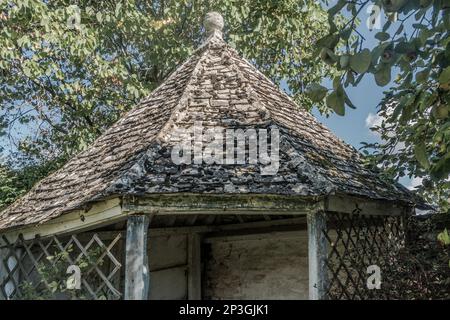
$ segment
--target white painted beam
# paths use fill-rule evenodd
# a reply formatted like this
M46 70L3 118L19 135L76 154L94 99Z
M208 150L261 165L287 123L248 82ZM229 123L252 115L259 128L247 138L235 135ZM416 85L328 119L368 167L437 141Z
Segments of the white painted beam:
M66 234L84 231L94 228L96 228L122 220L126 218L126 214L122 210L119 197L109 200L101 201L93 205L91 209L87 210L76 210L54 219L40 225L35 225L4 232L4 234L10 243L14 243L17 239L20 233L23 235L24 240L29 240L33 239L38 235L42 238L49 236Z
M148 233L149 218L144 215L128 216L126 239L125 264L125 281L124 300L148 300L149 284L149 271L147 251Z
M411 211L411 207L409 207L404 204L396 203L388 201L365 199L342 195L330 195L325 202L325 211L345 213L350 214L356 212L360 214L367 215L399 216Z
M310 300L319 300L326 299L326 292L328 285L328 277L326 261L327 257L327 240L322 230L326 230L326 213L321 210L316 213L308 215L308 241L309 285L309 296Z

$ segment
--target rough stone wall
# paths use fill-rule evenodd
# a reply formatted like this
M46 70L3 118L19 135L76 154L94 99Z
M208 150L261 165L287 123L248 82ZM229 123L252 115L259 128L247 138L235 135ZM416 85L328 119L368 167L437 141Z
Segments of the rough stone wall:
M210 244L209 253L205 260L206 265L204 279L204 299L308 299L308 244L306 231L301 231L293 237L274 238L270 237L255 240L253 239L233 241L215 241Z

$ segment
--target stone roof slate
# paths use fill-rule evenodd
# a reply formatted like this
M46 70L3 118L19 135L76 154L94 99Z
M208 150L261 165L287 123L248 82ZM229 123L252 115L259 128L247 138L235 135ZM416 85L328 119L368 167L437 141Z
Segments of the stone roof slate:
M379 174L366 168L357 150L343 142L320 123L308 112L300 107L250 63L244 59L217 34L213 34L200 48L151 94L104 133L85 151L76 156L60 169L38 183L24 196L0 213L0 230L27 225L43 223L70 211L81 208L90 203L113 196L133 195L138 196L159 193L235 193L275 194L310 196L322 196L333 193L344 194L374 199L412 203L415 197L405 188L398 184L389 184L379 178ZM280 168L275 176L262 176L259 165L193 164L175 165L171 158L171 148L181 140L174 132L185 132L200 120L204 128L220 127L227 128L280 130Z

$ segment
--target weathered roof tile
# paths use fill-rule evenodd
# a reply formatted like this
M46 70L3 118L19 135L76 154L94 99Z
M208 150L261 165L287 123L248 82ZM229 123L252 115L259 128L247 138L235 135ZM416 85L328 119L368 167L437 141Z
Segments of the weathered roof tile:
M309 113L298 106L284 93L247 61L243 59L217 35L214 35L183 64L156 90L97 139L91 147L70 161L63 167L34 186L30 192L0 213L0 230L30 224L42 223L91 202L113 195L141 195L151 193L182 192L217 193L248 193L293 194L309 196L319 196L334 192L371 198L410 202L414 197L403 187L396 184L387 184L379 178L378 174L365 168L358 152L335 136ZM175 166L170 157L170 149L177 140L173 130L191 127L197 120L202 120L205 128L216 126L227 128L276 128L280 130L280 166L277 176L262 176L258 165L249 164L241 165L211 164Z

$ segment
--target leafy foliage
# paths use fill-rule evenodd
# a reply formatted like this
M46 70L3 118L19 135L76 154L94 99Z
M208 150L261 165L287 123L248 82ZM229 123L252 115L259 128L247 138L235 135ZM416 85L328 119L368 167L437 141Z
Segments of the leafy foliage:
M11 171L8 167L0 165L0 209L8 205L14 201L23 191L18 187L15 174Z
M35 182L47 176L50 171L54 171L61 163L60 159L51 160L40 163L26 159L24 155L22 155L22 159L17 157L0 165L0 210L12 203L15 199L23 194L33 186ZM23 164L19 167L13 164L13 160Z
M345 115L345 106L354 107L344 90L350 86L357 86L363 77L371 74L376 84L382 87L392 84L380 106L379 114L384 121L381 126L373 129L381 133L384 143L365 145L369 149L373 149L372 161L373 165L382 165L388 176L396 178L407 175L425 178L421 190L429 200L440 204L444 211L449 210L450 136L450 11L450 0L381 0L353 1L339 0L329 11L330 33L318 41L320 54L324 62L336 67L340 74L334 79L333 88L325 99L329 107L341 115ZM358 30L361 15L370 5L375 5L382 9L388 18L382 28L375 36L380 42L373 48L363 48L365 39ZM350 15L349 21L340 27L336 22L336 15L346 12ZM322 98L322 95L316 94L310 98Z
M83 290L70 288L69 282L73 281L73 276L67 275L67 267L70 265L69 258L74 248L70 245L66 250L58 252L53 255L46 257L46 263L40 263L37 269L38 277L38 283L26 282L21 283L20 288L21 295L16 298L20 300L43 300L56 299L85 300L89 298ZM78 260L77 265L80 269L82 275L95 266L101 266L103 261L99 259L101 252L98 247L96 250L90 250L87 256L84 256ZM100 295L98 299L103 300L107 299L106 295Z
M444 228L450 224L449 215L434 215L426 218L422 217L411 217L408 222L408 237L407 246L403 248L398 258L398 262L393 270L392 276L396 279L395 284L386 284L389 286L394 299L408 299L419 300L442 299L450 299L450 294L448 289L450 282L450 268L449 264L450 254L450 247L441 242L436 241L436 235Z

